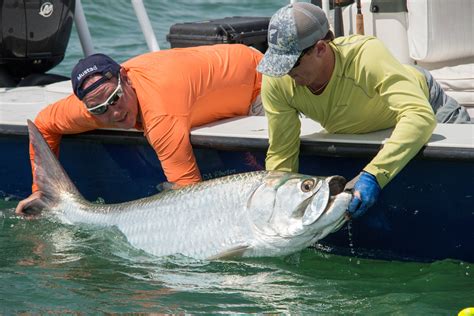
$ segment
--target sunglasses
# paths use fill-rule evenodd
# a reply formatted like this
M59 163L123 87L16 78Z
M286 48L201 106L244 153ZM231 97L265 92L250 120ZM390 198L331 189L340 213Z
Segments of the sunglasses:
M99 115L103 114L107 111L109 106L112 106L117 103L120 98L123 94L123 89L122 91L120 76L118 76L118 83L116 88L112 93L106 100L106 101L90 108L86 105L87 109L91 114L95 115Z
M294 69L300 65L301 61L303 56L313 48L313 45L312 45L309 47L304 49L301 53L297 60L293 66L292 69Z

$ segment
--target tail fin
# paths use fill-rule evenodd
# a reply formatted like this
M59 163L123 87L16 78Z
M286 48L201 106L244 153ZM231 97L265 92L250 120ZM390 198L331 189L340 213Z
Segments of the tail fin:
M40 208L51 208L59 202L61 194L66 192L79 197L83 198L68 176L56 157L53 153L36 126L32 121L28 120L28 126L30 142L35 152L33 176L42 194L42 201L38 201L38 203L42 203Z

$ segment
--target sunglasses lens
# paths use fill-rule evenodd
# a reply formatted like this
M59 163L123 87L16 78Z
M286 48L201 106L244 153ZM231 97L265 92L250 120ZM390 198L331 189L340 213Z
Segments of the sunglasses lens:
M294 69L299 66L301 62L301 57L302 59L305 53L305 51L303 51L296 61L296 63L294 64L292 69Z
M120 96L118 93L114 95L108 103L109 105L113 105L117 103L117 102L120 98Z
M89 109L89 112L95 115L100 115L106 112L108 108L107 104L102 106L98 107L99 108Z

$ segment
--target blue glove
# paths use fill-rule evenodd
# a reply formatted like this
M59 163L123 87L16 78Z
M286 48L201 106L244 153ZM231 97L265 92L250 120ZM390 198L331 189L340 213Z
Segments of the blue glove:
M352 218L356 218L364 214L371 206L375 204L381 190L381 188L378 183L375 176L367 172L362 171L359 178L354 186L354 192L353 197L348 207L348 211L351 217Z

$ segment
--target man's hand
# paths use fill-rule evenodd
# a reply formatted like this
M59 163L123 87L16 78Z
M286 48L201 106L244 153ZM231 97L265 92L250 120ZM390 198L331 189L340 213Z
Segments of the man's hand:
M30 196L25 199L20 201L17 206L15 210L15 213L21 215L26 216L37 215L26 211L31 207L34 211L34 207L32 207L34 205L39 201L42 195L40 191L37 191L33 193Z
M375 203L378 198L381 189L375 177L371 174L367 172L362 171L357 181L354 186L354 190L353 197L349 205L348 210L351 218L356 218L362 215Z

